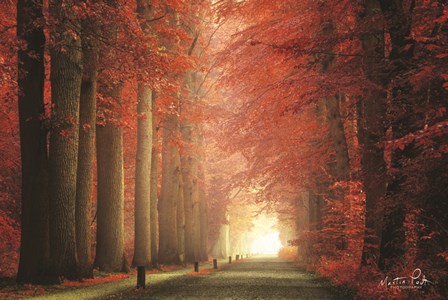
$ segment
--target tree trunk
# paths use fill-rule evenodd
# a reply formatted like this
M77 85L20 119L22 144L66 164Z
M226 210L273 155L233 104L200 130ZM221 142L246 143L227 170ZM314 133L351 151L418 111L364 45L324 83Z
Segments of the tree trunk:
M365 214L365 229L363 251L361 264L364 266L372 266L378 264L380 242L381 238L383 211L382 200L385 194L386 188L386 164L384 160L384 151L377 146L384 136L386 132L380 127L383 127L379 118L385 114L385 107L380 107L382 99L384 93L378 91L361 103L362 107L360 113L358 134L362 147L362 152L361 163L363 183L363 189L366 195Z
M205 188L205 177L204 168L201 162L199 167L198 188L199 206L200 238L200 248L199 252L201 261L208 261L208 211L207 196ZM201 136L200 139L199 144L202 148L203 142Z
M123 130L121 126L122 116L122 95L123 83L115 78L111 78L106 71L99 75L100 92L107 101L98 104L99 111L104 117L101 124L97 125L97 206L97 239L95 265L102 271L111 272L129 271L125 257L124 248L124 178L123 155ZM112 64L109 68L114 68L114 59L119 53L115 48L118 37L117 20L111 15L112 21L103 31L102 35L109 41L110 45L103 50L104 57L108 58L107 63ZM106 2L112 10L118 11L119 1L111 0Z
M177 209L178 202L181 170L180 169L180 163L179 150L175 144L175 140L179 131L179 125L178 118L175 114L171 114L165 120L163 128L162 155L162 185L161 196L159 202L159 262L162 264L180 264L178 237L178 221L177 217L178 207Z
M344 131L344 128L340 113L340 108L341 96L336 96L334 97L327 97L325 100L326 111L329 129L329 133L332 141L333 147L335 153L331 162L330 163L330 169L335 181L345 181L349 180L350 173L348 152L346 139Z
M194 248L195 244L193 240L193 225L194 221L193 210L193 202L196 195L194 192L192 168L193 158L190 152L192 142L191 139L192 130L191 128L191 124L182 124L182 133L183 141L186 145L183 152L181 156L182 171L183 183L183 187L185 218L185 262L189 263L197 261L197 257Z
M348 151L344 128L340 113L340 104L342 96L338 96L330 97L326 97L325 102L325 106L327 121L329 129L329 135L334 153L330 158L329 169L331 176L331 183L335 183L339 182L343 183L348 181L350 177L350 169ZM336 246L338 250L346 250L348 247L348 239L346 234L348 222L344 212L350 212L350 204L345 197L348 189L341 186L329 188L329 197L334 201L340 201L343 211L339 211L340 217L340 224L334 224L340 228L340 235L337 239Z
M107 124L97 126L97 170L98 174L97 209L97 244L95 264L101 271L114 272L126 271L127 265L124 256L124 185L123 162L123 129L110 120L105 123ZM112 88L104 88L103 95L107 95L117 104L121 103L121 93L122 87L120 85ZM120 113L117 111L117 118L120 118ZM117 109L118 104L113 108Z
M383 13L388 31L390 34L392 49L389 57L392 70L389 75L391 95L392 99L390 108L396 115L391 114L393 119L391 119L392 137L394 140L400 138L407 134L416 130L415 126L418 124L413 122L417 117L412 108L417 104L412 102L412 87L409 82L403 78L410 67L414 49L413 40L409 38L411 31L411 23L410 12L405 12L401 0L380 0L380 6ZM406 179L404 173L400 172L390 177L386 192L387 201L384 210L384 216L382 224L382 228L379 263L379 267L383 270L389 270L402 260L405 250L406 229L404 223L406 212L406 204L404 200L399 198L403 196L402 189L402 185ZM404 168L403 161L412 158L415 154L416 150L412 144L406 146L403 150L397 149L392 152L391 163L391 168L395 170L400 170ZM407 94L402 92L407 90ZM405 200L409 203L409 198Z
M221 224L219 228L219 234L217 239L213 248L212 255L214 255L214 257L223 259L224 258L228 258L230 250L229 249L229 232L230 226L227 224Z
M184 149L181 161L182 165L183 189L185 212L185 258L186 262L193 262L198 261L200 257L199 253L200 245L200 219L198 191L198 171L197 160L195 157L196 153L193 153L196 142L194 138L195 132L194 125L190 123L184 123L182 127L182 132L183 140L186 145Z
M313 180L315 186L308 191L309 195L309 225L310 231L314 231L314 233L323 229L323 213L325 205L323 194L327 193L328 189L328 179L323 180L322 174L318 174L319 177ZM326 112L325 99L320 99L316 105L316 117L319 123L319 130L322 131L326 129ZM315 147L319 145L322 141L318 139L318 140L313 141L311 147ZM310 260L313 256L309 256Z
M152 175L153 126L153 103L152 105L153 92L150 87L144 83L139 83L138 90L138 135L136 165L135 192L135 237L133 265L151 267L151 241L152 237L151 222L151 216L152 212L151 208L151 189L154 187L157 193L157 186L151 185ZM150 29L150 21L152 17L152 7L149 0L137 0L137 12L142 30L147 36L151 34Z
M76 199L76 230L77 250L80 276L88 278L93 278L93 270L91 249L92 245L91 233L91 207L92 199L95 152L96 107L97 72L98 66L98 53L97 46L91 35L95 30L93 20L86 20L82 25L83 70L83 74L81 87L80 110L79 142Z
M338 95L339 91L334 91L334 96L327 96L323 99L319 100L318 107L318 115L322 117L324 116L329 132L328 138L331 144L331 149L335 153L330 156L330 160L328 163L328 168L330 176L328 184L331 185L334 183L342 181L348 181L350 175L349 160L346 140L343 125L340 114L340 105L341 95ZM341 250L347 249L348 241L345 233L347 220L343 212L335 210L331 211L336 214L330 217L336 222L328 225L335 228L338 232L338 236L334 236L336 245L336 249ZM346 211L350 211L345 198L345 193L344 189L340 187L326 188L327 197L332 201L341 203L341 207ZM319 54L318 59L320 66L320 70L322 74L327 74L331 72L335 60L335 56L331 54ZM335 26L334 21L331 20L321 23L321 28L320 35L325 39L333 35L335 30ZM331 44L324 46L323 51L332 53L334 45Z
M183 183L182 172L179 172L178 177L179 184L177 202L177 229L178 247L178 251L181 262L185 264L185 208L183 188ZM180 156L179 158L179 164L182 170L182 165L180 162Z
M151 260L153 268L158 266L159 239L158 208L158 179L159 147L158 137L157 120L154 114L156 111L156 96L153 90L152 109L153 114L152 125L152 149L151 162L150 193L150 219L151 241Z
M308 201L309 213L308 217L309 223L309 230L312 235L309 242L307 250L310 253L315 253L316 250L313 248L313 244L321 242L321 236L315 234L319 232L323 229L323 217L324 201L323 197L313 190L309 190L308 193ZM316 255L308 255L306 258L306 263L311 264L315 264L317 259Z
M200 260L200 213L198 189L198 160L199 154L197 150L198 142L197 138L198 132L198 127L191 119L191 107L194 107L198 97L197 90L197 70L191 69L185 73L186 90L188 99L192 104L182 109L183 119L181 126L182 137L185 144L181 155L182 164L183 190L185 209L185 254L186 262L196 262ZM190 57L194 57L199 35L196 28L196 24L189 24L188 29L193 39L187 53Z
M138 89L138 108L137 106L138 118L137 149L136 164L135 191L135 236L133 266L151 266L151 241L150 218L151 161L152 157L152 113L151 109L152 95L152 90L144 84L139 84Z
M52 262L52 268L51 272L58 276L63 276L70 279L78 278L75 228L76 187L79 127L79 111L82 70L82 58L80 33L68 32L69 26L80 27L80 23L70 16L70 12L66 11L61 2L55 1L50 1L50 12L58 23L52 34L55 45L62 45L60 50L56 46L51 49L51 78L52 100L52 123L49 155L50 169L50 255Z
M378 264L382 222L383 214L383 206L381 202L385 194L386 188L386 164L384 160L384 150L376 145L385 139L386 129L384 122L384 118L386 117L387 99L384 80L378 74L382 64L384 55L384 25L377 20L376 16L380 11L379 0L366 0L363 4L363 10L359 17L362 26L369 24L368 30L363 30L364 33L361 38L364 56L363 68L369 80L378 85L379 89L371 91L368 96L362 99L359 104L358 114L359 118L358 123L358 136L362 149L361 165L363 184L363 188L366 195L365 229L363 251L361 263L362 266L375 266Z
M303 239L302 237L305 232L310 232L310 214L307 212L310 207L310 201L309 197L310 193L307 191L302 191L294 202L295 208L295 214L297 218L295 220L295 239L299 238L298 239L304 242L297 245L298 257L299 261L298 262L302 264L306 264L306 258L312 254L311 245L309 239Z
M20 257L17 281L21 283L37 283L43 280L42 274L46 272L49 261L48 186L47 130L42 117L44 112L44 80L45 76L44 57L45 35L39 21L42 17L43 1L19 0L17 4L17 37L27 43L26 49L18 50L18 95L20 134L22 180L21 193L21 234Z
M448 190L447 186L448 178L448 161L447 154L429 159L421 153L414 166L421 171L414 175L424 179L424 188L417 193L417 204L419 208L423 208L416 221L420 226L413 228L418 229L418 234L416 258L416 262L425 262L425 268L428 270L434 270L444 265L443 271L439 274L446 274L448 271L448 266L445 259L441 254L447 249L448 241L448 232L443 224L448 224L448 200ZM440 79L432 79L430 83L420 89L425 93L426 102L424 120L426 126L431 127L440 122L447 119L447 112L436 116L430 116L429 112L438 110L441 107L446 107L446 99L448 99L448 90L444 87ZM442 43L444 37L448 37L448 21L443 24L433 23L433 29L429 37ZM448 295L448 277L443 275L443 278L439 279L437 284L440 288L440 294L447 299ZM447 146L448 140L445 136L434 139L430 146L432 149L440 149ZM445 7L440 7L436 17L440 17L444 14L443 9ZM436 234L443 231L446 234Z

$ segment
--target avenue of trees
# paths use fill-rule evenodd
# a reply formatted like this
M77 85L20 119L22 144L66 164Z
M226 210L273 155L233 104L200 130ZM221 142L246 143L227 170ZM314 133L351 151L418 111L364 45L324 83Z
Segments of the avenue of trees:
M181 264L207 260L207 208L203 169L204 160L201 141L201 101L196 81L202 76L200 67L206 56L202 46L207 40L209 16L209 2L155 1L140 0L134 3L123 1L44 1L25 0L2 3L2 43L2 89L6 89L2 95L7 108L3 125L19 126L20 164L14 167L21 172L21 182L8 183L14 190L6 200L20 208L20 239L14 229L13 219L18 219L14 208L2 212L3 229L13 236L11 243L21 240L17 277L19 283L57 283L61 278L76 279L93 277L93 267L106 272L126 272L130 265L156 267L160 264ZM134 236L133 255L128 252L129 235ZM10 137L18 131L11 128ZM133 226L128 223L131 216L134 222ZM18 97L17 103L9 97Z
M434 299L448 298L448 198L448 10L445 0L243 0L191 0L100 0L2 0L0 14L0 97L3 107L0 120L0 274L17 277L19 283L48 283L92 277L94 268L109 272L127 272L131 266L157 267L161 264L180 264L249 253L251 218L264 212L276 216L281 239L300 265L319 273L365 298L408 298L417 295ZM379 289L380 280L410 275L418 267L432 283L418 290Z
M265 212L277 213L282 240L294 247L298 263L329 277L342 286L350 287L366 298L418 298L438 299L447 297L447 277L448 145L447 101L448 91L448 9L445 1L379 0L344 1L247 1L218 1L220 16L226 20L221 39L228 39L216 59L221 83L214 99L223 99L214 105L214 129L220 150L209 154L211 180L208 189L216 197L210 199L210 211L219 211L222 202L229 202L229 213L221 219L222 229L211 225L209 233L225 238L228 229L233 240L239 231L232 230L235 215L243 199L259 204ZM380 288L378 283L386 277L408 276L418 267L433 284L428 284L419 291Z

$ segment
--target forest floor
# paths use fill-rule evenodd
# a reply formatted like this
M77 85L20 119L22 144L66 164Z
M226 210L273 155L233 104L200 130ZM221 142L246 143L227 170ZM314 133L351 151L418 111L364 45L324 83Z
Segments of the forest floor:
M136 273L134 269L131 273L109 273L94 271L95 278L91 279L85 279L81 282L77 281L65 281L59 285L33 285L29 284L23 285L17 285L13 278L0 278L0 300L7 299L21 299L25 298L40 299L68 299L102 299L110 294L119 292L124 290L135 289L136 283ZM150 281L158 282L184 275L193 270L193 265L186 266L163 266L159 269L146 270L146 284L148 285ZM200 264L200 269L210 269L213 267L212 262L205 262ZM224 260L219 262L224 263Z
M133 275L125 279L84 287L79 287L32 297L34 299L180 299L351 299L339 293L328 281L308 272L302 271L289 262L280 258L272 256L259 256L234 262L230 264L220 260L218 270L213 270L211 263L201 264L199 273L193 273L190 267L168 272L159 272L155 274L147 274L146 279L147 289L135 289L137 276Z

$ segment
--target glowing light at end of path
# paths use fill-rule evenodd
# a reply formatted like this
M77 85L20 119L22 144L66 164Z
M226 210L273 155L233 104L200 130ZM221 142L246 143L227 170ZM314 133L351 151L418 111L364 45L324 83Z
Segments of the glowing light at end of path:
M277 254L280 248L283 247L279 239L279 232L274 232L263 236L257 237L253 242L251 246L251 252L255 254Z

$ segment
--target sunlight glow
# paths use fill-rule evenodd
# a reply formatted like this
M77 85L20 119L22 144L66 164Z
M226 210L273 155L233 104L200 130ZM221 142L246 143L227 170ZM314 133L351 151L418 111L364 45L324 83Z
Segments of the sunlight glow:
M279 239L279 232L274 232L263 236L259 237L256 238L253 242L251 246L251 252L255 254L277 254L279 250L283 245L281 243Z

